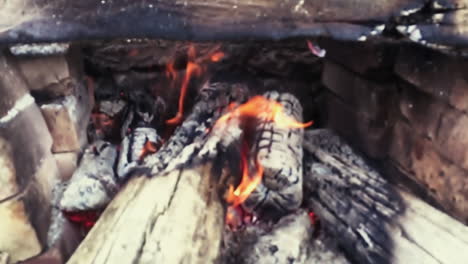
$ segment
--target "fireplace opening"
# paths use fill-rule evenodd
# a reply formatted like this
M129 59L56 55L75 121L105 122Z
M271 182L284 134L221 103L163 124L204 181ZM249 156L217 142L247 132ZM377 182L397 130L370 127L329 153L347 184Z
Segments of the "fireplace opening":
M168 263L463 263L468 245L464 235L468 235L468 187L464 127L468 86L463 70L464 58L409 44L338 41L326 38L298 39L273 42L196 42L138 39L13 46L1 56L0 98L0 169L5 176L5 194L0 189L0 206L5 205L5 223L0 223L0 229L22 234L25 238L5 238L0 244L0 263L139 263L160 261ZM442 249L446 243L454 249Z

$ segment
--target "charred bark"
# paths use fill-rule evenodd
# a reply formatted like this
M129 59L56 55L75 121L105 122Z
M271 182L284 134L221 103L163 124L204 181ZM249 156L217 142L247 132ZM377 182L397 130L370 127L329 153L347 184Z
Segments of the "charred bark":
M360 263L464 263L467 257L468 239L468 229L460 223L426 204L417 198L392 186L385 181L383 177L336 135L327 130L314 130L306 133L304 145L305 155L305 170L304 179L308 192L306 201L319 216L326 230L333 234L348 255Z

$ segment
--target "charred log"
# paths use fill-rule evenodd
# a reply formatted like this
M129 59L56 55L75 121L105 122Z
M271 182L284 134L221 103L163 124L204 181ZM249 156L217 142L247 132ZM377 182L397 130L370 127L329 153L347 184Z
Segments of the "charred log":
M465 263L466 255L468 229L458 222L433 208L411 195L394 187L385 181L383 177L336 135L327 130L314 130L306 133L304 145L305 155L305 185L308 191L308 195L306 201L320 217L326 230L335 236L342 248L347 252L348 256L360 263Z
M284 214L299 208L302 201L302 149L303 129L283 127L273 120L263 117L256 127L254 145L252 151L255 156L254 162L258 161L258 165L263 168L263 178L261 182L245 202L244 206L250 210L262 215L267 213L272 214L277 213ZM276 92L269 92L265 94L265 98L279 102L284 108L284 113L298 122L302 122L302 108L297 98L290 94L280 94Z

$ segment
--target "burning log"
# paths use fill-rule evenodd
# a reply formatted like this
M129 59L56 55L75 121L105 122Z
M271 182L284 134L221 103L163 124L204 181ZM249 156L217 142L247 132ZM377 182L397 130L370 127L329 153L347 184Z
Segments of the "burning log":
M243 205L250 211L255 211L261 215L267 213L279 213L283 214L298 209L302 201L302 159L303 155L302 151L303 129L300 127L293 128L282 122L277 120L273 120L263 113L259 123L256 127L253 152L259 164L263 169L263 177L262 181L247 199ZM282 105L285 114L298 122L302 122L302 108L299 100L292 95L285 93L269 92L264 95L266 99L276 101Z
M213 263L219 255L221 237L224 226L223 217L224 212L219 199L214 189L211 163L197 167L181 169L153 178L141 177L131 179L125 188L120 192L82 243L68 263Z
M304 177L305 185L308 190L308 197L306 201L321 218L323 225L338 241L348 254L360 263L465 263L468 256L466 249L468 248L468 229L460 223L426 204L417 198L388 184L380 174L372 168L345 143L330 131L326 130L314 130L306 133L304 145L305 155L305 172Z

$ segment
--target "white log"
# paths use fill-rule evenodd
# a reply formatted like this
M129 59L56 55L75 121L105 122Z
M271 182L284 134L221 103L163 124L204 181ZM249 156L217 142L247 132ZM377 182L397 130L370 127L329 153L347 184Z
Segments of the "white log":
M224 211L211 180L211 165L204 165L196 168L176 170L164 175L158 175L149 179L145 177L136 177L131 180L108 207L68 263L123 263L214 263L218 257L224 221Z

